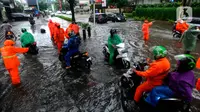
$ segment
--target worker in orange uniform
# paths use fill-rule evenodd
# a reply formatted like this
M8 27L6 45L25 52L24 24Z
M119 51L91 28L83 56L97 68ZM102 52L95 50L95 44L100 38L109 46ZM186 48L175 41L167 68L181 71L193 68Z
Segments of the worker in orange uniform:
M53 21L50 19L48 23L49 30L50 32L50 36L52 40L53 37L54 25Z
M20 64L20 62L16 54L19 53L24 53L28 52L29 48L19 48L14 46L15 42L14 44L14 41L10 40L6 40L4 43L4 47L0 48L0 50L2 57L5 67L8 71L10 75L11 79L13 85L16 86L20 84L21 83L20 80L19 72L18 68Z
M71 25L70 23L65 32L65 34L66 38L69 39L70 38L68 34L72 31L72 24L73 26L72 22Z
M59 23L55 23L53 35L54 35L54 44L58 44L56 43L59 35L59 31L58 27L60 24Z
M65 38L63 37L65 37L65 33L64 29L60 27L60 24L57 24L58 32L57 33L56 44L57 42L58 53L60 53L60 51L64 42Z
M153 47L152 47L151 51L153 54L155 61L149 64L149 69L145 71L138 71L134 69L133 70L136 74L142 77L145 77L146 79L146 81L139 86L137 88L134 96L134 100L137 104L139 102L141 97L142 97L143 92L150 92L155 86L159 86L163 84L163 80L166 76L167 75L170 68L170 63L168 59L166 58L167 52L166 48L162 46L155 46Z
M73 21L72 24L72 28L71 26L72 29L76 35L79 35L79 31L80 27L78 26L76 22Z
M176 30L180 32L182 35L189 27L189 26L186 22L181 19L179 19L176 25Z
M152 22L148 22L148 20L145 20L142 26L143 37L145 45L147 45L147 41L149 40L149 27L154 23Z

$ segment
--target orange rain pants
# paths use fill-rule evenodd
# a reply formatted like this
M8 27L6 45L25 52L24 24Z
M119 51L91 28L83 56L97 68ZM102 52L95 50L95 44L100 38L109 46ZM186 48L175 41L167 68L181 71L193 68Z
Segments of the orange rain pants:
M159 59L151 63L148 70L144 71L136 71L137 76L138 75L146 78L146 81L139 86L137 88L134 96L134 100L137 102L139 102L141 97L142 97L143 92L148 92L152 90L155 86L158 86L163 84L163 80L166 76L167 75L170 68L170 63L168 59L166 58L162 58L160 59Z

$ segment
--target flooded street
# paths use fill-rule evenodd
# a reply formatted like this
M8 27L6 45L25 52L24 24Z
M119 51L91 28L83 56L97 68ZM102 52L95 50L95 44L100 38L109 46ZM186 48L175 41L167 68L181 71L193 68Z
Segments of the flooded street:
M131 60L131 65L135 62L140 60L141 58L151 56L143 45L141 26L142 23L138 21L129 21L122 23L115 23L109 22L106 24L96 24L95 29L92 24L92 36L84 41L82 39L80 50L82 52L87 51L92 58L93 64L89 73L79 69L67 71L61 68L61 64L58 58L57 49L54 48L50 39L46 20L37 20L35 26L31 28L29 22L19 22L13 23L13 29L16 35L20 35L20 28L23 27L28 29L34 36L39 48L39 54L36 56L25 56L22 54L19 55L21 61L20 72L22 86L14 89L10 84L9 76L5 69L1 58L0 63L1 67L0 72L1 91L0 102L0 111L5 112L123 112L121 106L119 88L117 84L120 77L127 70L118 70L114 67L109 66L104 60L104 56L102 52L102 49L108 38L110 29L113 28L117 28L122 39L126 44L127 47L129 47L128 52L129 57ZM172 64L172 69L175 65L173 58L174 55L182 53L184 49L176 48L177 40L172 39L171 26L170 24L158 21L153 26L150 31L151 33L149 47L156 45L164 45L168 50L169 54L169 58ZM193 95L194 99L192 103L192 112L200 112L200 93L194 90ZM69 23L63 20L56 18L52 18L53 20L58 22L66 29ZM40 34L40 28L46 28L46 34ZM200 53L200 41L198 41L196 53ZM199 70L195 70L196 77L200 77L200 73ZM16 46L20 46L20 42L18 41ZM80 20L85 20L84 18L80 18ZM1 47L2 45L2 38L1 40Z

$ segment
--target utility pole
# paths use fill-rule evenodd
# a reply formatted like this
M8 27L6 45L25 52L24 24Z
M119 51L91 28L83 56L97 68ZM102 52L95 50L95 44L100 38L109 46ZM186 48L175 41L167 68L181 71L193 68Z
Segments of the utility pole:
M95 0L93 0L93 15L94 25L95 27Z
M40 0L36 0L36 4L37 4L38 11L40 11L39 6L39 5L38 1Z

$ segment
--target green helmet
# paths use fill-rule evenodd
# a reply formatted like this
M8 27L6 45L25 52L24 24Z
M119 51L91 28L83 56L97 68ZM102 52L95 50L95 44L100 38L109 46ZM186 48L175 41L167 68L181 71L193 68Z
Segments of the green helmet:
M194 57L188 54L182 54L174 56L175 60L177 61L178 69L178 70L182 71L186 71L194 69L196 65L196 61Z
M27 31L26 28L21 28L21 32L23 33Z
M151 52L152 52L155 59L155 60L166 57L167 55L167 51L165 47L161 46L154 46L151 48Z

